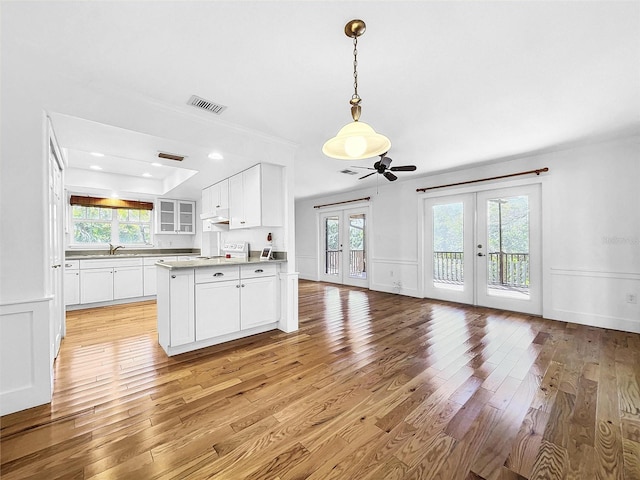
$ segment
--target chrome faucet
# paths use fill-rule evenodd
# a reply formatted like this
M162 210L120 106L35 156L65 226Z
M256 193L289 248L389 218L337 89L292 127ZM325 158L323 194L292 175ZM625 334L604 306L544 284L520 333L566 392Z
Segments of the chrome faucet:
M120 245L114 247L110 242L109 244L109 255L115 255L116 251L121 248L125 248L125 247Z

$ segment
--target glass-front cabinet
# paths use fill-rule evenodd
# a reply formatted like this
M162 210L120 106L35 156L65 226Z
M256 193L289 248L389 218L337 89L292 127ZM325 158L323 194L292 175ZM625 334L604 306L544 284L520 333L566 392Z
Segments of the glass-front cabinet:
M169 199L158 199L156 206L156 233L167 233L190 234L195 234L195 202Z

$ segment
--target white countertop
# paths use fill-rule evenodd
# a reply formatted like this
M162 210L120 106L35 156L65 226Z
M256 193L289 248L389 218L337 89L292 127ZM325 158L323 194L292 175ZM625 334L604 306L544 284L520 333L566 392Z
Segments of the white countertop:
M251 257L247 260L239 258L233 258L215 257L215 258L191 260L187 261L180 261L156 263L157 266L169 269L190 268L194 268L216 266L228 266L248 264L273 263L283 263L287 260L282 259L263 261L256 257Z

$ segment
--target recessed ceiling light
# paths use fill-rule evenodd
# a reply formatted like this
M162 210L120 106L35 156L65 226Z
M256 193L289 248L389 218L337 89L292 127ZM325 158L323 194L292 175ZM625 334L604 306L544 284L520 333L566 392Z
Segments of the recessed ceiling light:
M141 175L144 177L152 177L152 175L150 173L146 172Z
M217 152L211 152L208 156L209 159L216 160L221 160L224 158L223 155Z
M104 157L104 154L99 152L91 152L90 154L93 156L100 157Z
M152 166L157 167L162 167L163 165L163 164L156 162L151 163Z
M103 170L103 168L97 165L92 165L91 164L90 169L95 170Z

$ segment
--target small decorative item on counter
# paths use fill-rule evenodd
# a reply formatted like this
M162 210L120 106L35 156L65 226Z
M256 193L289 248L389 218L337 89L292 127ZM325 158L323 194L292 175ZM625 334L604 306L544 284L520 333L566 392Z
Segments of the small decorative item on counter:
M272 234L270 231L267 236L267 240L268 242L272 242Z

